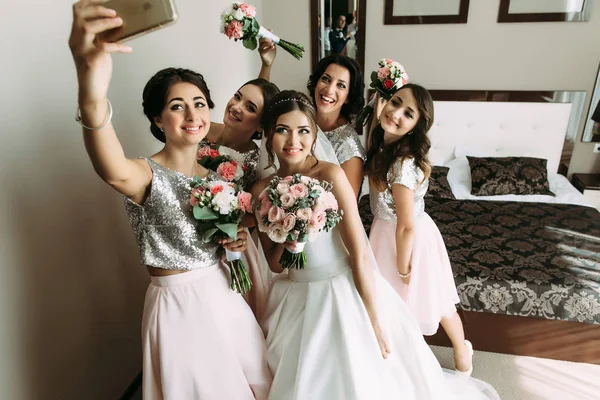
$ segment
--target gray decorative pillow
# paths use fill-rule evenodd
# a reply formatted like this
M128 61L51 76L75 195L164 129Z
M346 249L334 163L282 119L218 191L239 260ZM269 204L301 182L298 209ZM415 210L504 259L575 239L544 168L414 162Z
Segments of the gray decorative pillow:
M454 195L449 184L447 177L449 169L448 167L440 166L433 166L429 180L429 185L428 190L425 197L435 197L440 198L455 199Z
M549 188L549 183L547 177L547 160L543 159L528 157L490 157L482 158L467 156L470 165L472 186L471 194L478 196L489 196L515 194L516 195L554 195Z

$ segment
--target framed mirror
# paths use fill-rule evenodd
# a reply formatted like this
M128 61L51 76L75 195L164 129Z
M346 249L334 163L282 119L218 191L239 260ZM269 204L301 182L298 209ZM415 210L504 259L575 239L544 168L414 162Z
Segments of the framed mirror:
M460 23L467 23L469 4L469 0L385 0L384 25L407 24L437 24Z
M498 19L499 23L508 22L576 22L589 20L593 4L593 0L546 0L542 1L536 0L500 0Z
M600 67L599 67L594 86L588 111L586 115L585 125L582 137L582 142L600 142Z
M366 0L311 0L311 70L320 59L332 53L338 53L346 55L356 60L364 72L365 43Z

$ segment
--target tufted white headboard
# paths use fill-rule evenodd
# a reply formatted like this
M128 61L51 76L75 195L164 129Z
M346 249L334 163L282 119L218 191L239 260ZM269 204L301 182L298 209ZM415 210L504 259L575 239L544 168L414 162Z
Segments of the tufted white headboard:
M488 157L527 156L548 159L548 172L557 172L564 143L572 105L568 103L539 103L459 101L435 101L434 116L434 125L429 133L432 144L429 157L433 165L443 165L458 156L465 155Z

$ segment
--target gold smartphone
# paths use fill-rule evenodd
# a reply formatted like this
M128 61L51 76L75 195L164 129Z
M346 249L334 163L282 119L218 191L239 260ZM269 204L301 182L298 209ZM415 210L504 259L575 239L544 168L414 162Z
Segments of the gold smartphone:
M119 17L123 18L123 24L121 27L107 31L99 36L100 39L107 42L123 42L172 24L177 20L177 14L174 0L110 0L101 5L102 6L116 11Z

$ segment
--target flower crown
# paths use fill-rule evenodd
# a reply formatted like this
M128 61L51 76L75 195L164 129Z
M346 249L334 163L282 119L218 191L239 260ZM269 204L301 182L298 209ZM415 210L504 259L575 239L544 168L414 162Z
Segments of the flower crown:
M270 104L269 109L269 111L272 111L275 106L279 104L288 102L292 101L304 103L306 105L312 108L314 108L314 106L310 103L302 99L298 98L285 98L287 99L282 99Z

